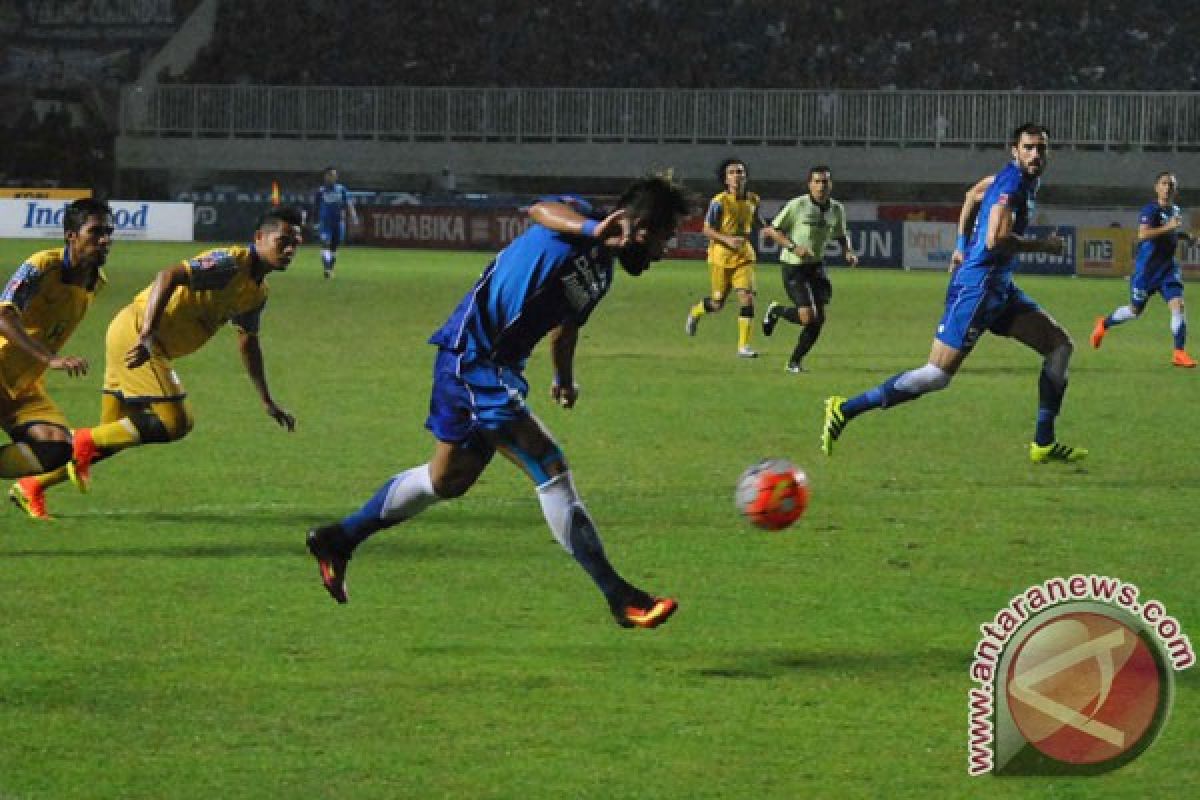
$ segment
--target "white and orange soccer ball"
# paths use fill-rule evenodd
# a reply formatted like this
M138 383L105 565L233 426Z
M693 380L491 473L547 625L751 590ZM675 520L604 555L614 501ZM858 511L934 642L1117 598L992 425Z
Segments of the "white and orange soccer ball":
M742 515L754 525L765 530L778 531L790 526L804 514L809 502L809 487L805 473L788 460L780 458L768 458L746 469L738 480L735 495L736 506Z

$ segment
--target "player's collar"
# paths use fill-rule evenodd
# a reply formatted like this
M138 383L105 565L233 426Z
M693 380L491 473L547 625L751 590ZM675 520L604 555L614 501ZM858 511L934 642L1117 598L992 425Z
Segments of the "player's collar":
M255 243L251 242L248 247L251 258L251 266L250 271L251 275L256 282L261 285L265 279L266 275L270 270L262 270L259 268L266 263L259 255Z
M832 196L829 197L823 205L815 199L810 191L807 196L812 204L823 211L828 211L832 203Z

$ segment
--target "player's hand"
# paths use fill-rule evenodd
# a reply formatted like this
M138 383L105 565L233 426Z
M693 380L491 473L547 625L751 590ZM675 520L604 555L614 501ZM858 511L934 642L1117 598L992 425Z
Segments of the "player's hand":
M289 432L294 432L296 423L295 417L285 409L273 403L268 403L266 406L266 413L273 418L280 426L285 428Z
M599 222L593 234L594 238L604 241L606 245L616 248L623 248L628 244L632 233L632 226L625 209L618 209Z
M962 250L955 249L950 258L950 262L949 271L953 271L959 267L963 263L965 256Z
M47 364L48 369L63 371L72 377L80 377L86 375L90 366L85 358L70 356L53 356Z
M1172 216L1167 222L1165 226L1169 232L1175 231L1182 227L1183 221L1180 216Z
M845 255L848 266L852 268L857 267L859 260L857 254L853 250L847 249Z
M551 398L565 409L570 409L574 407L577 401L580 390L579 385L573 384L566 386L555 383L551 388Z
M797 244L791 251L793 255L799 258L804 258L813 255L812 249L804 245Z
M739 251L743 249L747 241L747 238L743 236L731 236L727 238L726 244L731 250Z
M152 337L148 337L142 336L138 341L125 355L124 361L127 368L134 369L146 363L152 357Z
M1066 241L1055 233L1043 240L1044 252L1051 255L1060 256L1065 253Z

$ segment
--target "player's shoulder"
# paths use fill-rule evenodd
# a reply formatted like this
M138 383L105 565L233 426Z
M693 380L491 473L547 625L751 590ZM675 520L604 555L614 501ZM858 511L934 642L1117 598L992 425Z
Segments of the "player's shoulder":
M237 245L230 245L206 250L189 259L185 262L194 268L206 269L224 267L248 266L251 260L251 249L245 246Z
M596 213L595 207L587 200L578 194L568 193L546 195L539 198L539 202L549 202L560 203L568 206L579 213L585 215L591 215Z
M25 259L24 264L37 271L44 272L62 265L65 259L65 252L64 248L55 248L36 252L32 254Z
M713 195L710 201L710 205L714 205L723 206L724 204L730 196L729 191L722 191Z

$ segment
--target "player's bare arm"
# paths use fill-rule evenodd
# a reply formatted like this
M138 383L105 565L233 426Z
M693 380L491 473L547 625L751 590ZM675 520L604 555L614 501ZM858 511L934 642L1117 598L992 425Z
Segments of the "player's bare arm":
M1022 252L1038 252L1061 256L1065 249L1065 240L1055 234L1045 238L1021 237L1013 232L1014 212L1007 206L998 202L992 206L988 222L986 242L988 248L994 251L1011 253Z
M66 372L70 377L79 377L87 374L89 366L85 358L70 356L59 356L29 335L16 308L11 305L0 306L0 336L13 344L26 355L35 359L49 369Z
M154 341L159 324L172 295L177 288L189 283L190 275L187 265L179 264L159 272L154 281L147 299L142 326L137 344L125 354L125 365L131 369L142 365L152 357Z
M564 408L573 408L578 398L579 388L575 382L573 368L574 355L578 338L578 326L568 323L564 323L549 332L552 363L555 377L551 389L551 397Z
M1146 224L1139 224L1137 237L1138 241L1142 241L1153 238L1176 231L1182 226L1182 220L1179 216L1174 216L1169 219L1161 226L1153 227ZM1182 236L1190 238L1187 234L1180 234Z
M624 209L618 209L599 222L581 214L568 204L555 201L541 201L529 207L527 213L534 222L556 232L572 235L588 236L603 241L606 246L617 248L624 247L628 242L630 231L630 224Z
M961 265L965 257L966 242L974 225L977 214L984 197L994 181L996 175L990 175L984 177L966 192L958 224L956 245L951 257L951 271Z
M772 226L763 226L763 233L769 238L778 244L783 250L787 251L800 258L812 255L811 250L807 247L794 242L787 236Z
M239 348L245 369L256 389L268 415L289 432L294 432L296 423L293 415L274 401L267 382L264 361L259 337L255 334L239 330Z
M745 236L737 236L724 234L713 228L706 221L702 229L703 235L707 238L733 250L740 251L747 240Z
M848 237L839 237L837 240L842 249L844 258L850 267L857 267L859 260L857 255L854 251L850 244Z

